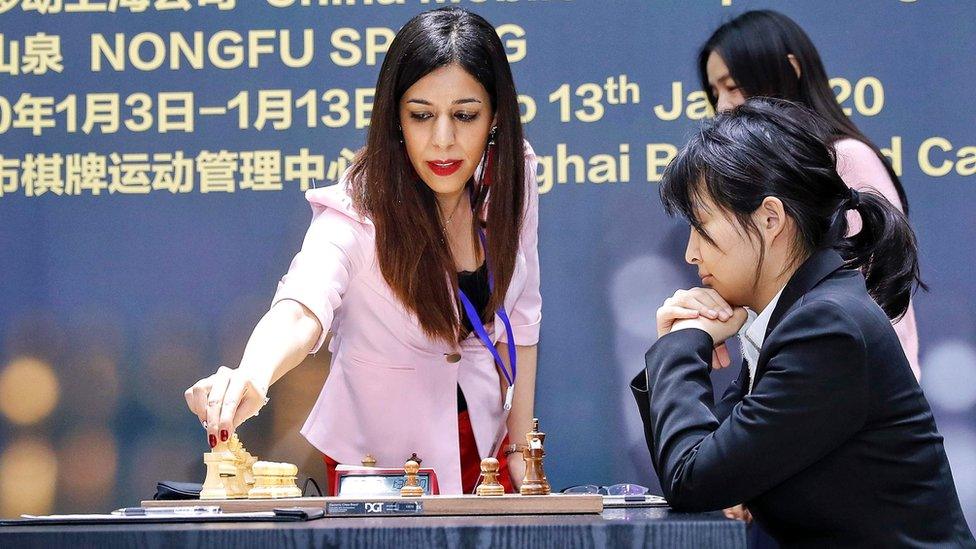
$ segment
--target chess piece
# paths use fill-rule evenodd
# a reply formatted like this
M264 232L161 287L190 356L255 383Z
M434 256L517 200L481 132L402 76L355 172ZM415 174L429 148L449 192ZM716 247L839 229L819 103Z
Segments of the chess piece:
M405 476L406 477L404 485L399 492L402 497L420 497L424 495L424 490L419 484L417 475L420 468L419 462L415 460L417 454L413 454L412 458L407 461L404 466Z
M367 467L376 467L377 462L375 458L372 454L367 454L361 462L362 466Z
M545 433L539 431L539 419L533 418L533 430L526 434L527 447L522 450L526 466L525 473L520 490L521 495L547 495L551 493L551 488L544 471L543 466Z
M496 458L490 457L482 460L481 465L482 482L477 488L475 493L479 496L500 496L504 495L504 487L499 483L498 479L499 463Z
M303 494L296 484L298 469L295 464L260 461L256 461L253 466L253 472L255 479L255 485L247 492L247 497L251 499L264 499L297 498Z
M204 462L207 467L207 475L202 488L200 498L208 500L217 499L235 499L246 497L246 490L242 490L238 482L238 469L235 463L235 457L229 448L227 442L219 442L210 452L203 454Z
M244 461L236 457L226 465L227 469L232 468L233 472L231 475L221 475L224 482L227 493L228 499L243 499L247 498L249 488L245 482L244 475Z
M221 473L221 478L224 484L228 499L241 499L246 498L249 488L246 482L246 476L250 475L250 468L247 462L247 456L241 450L242 447L236 434L224 444L227 453L224 455L225 463L220 466L225 470L233 469L233 473L229 474Z
M244 482L244 492L254 486L255 481L252 469L254 463L258 461L257 457L250 454L240 441L236 432L228 442L228 449L235 455L239 478Z
M211 451L203 454L203 459L207 469L207 474L201 489L200 500L227 499L227 494L220 476L220 466L223 460L221 456Z

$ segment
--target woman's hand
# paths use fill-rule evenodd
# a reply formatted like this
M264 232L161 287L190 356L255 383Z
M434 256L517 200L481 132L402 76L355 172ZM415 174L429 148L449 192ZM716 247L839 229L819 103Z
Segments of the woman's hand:
M267 402L267 392L270 385L305 359L322 333L323 328L318 319L307 307L289 298L275 304L259 321L247 343L239 367L235 369L221 367L212 375L201 380L185 391L184 395L189 409L197 416L208 433L209 442L212 448L220 441L228 440L238 425L256 414Z
M751 513L745 505L740 504L730 508L724 509L723 512L727 518L746 522L747 524L752 522L753 520Z
M197 415L208 434L208 440L211 447L215 447L218 441L226 442L241 423L257 414L267 401L266 395L269 380L258 380L254 375L239 369L232 369L221 366L214 374L199 381L185 391L184 395L188 406L193 413Z
M676 323L694 320L705 320L722 324L727 323L735 325L735 329L727 336L720 339L708 329L702 326L682 325L684 327L699 327L712 334L716 346L713 352L712 367L718 369L729 366L731 361L725 340L740 329L746 319L745 310L741 308L734 308L726 302L718 292L710 288L694 288L687 290L679 289L672 297L667 299L657 312L657 329L659 338L672 331ZM741 312L742 318L741 322L735 317Z
M683 329L693 328L697 328L707 332L711 337L715 346L723 346L725 341L729 338L733 336L741 329L748 317L745 309L740 307L735 309L731 318L726 321L712 320L702 317L675 321L672 325L671 332ZM713 359L716 353L713 352Z

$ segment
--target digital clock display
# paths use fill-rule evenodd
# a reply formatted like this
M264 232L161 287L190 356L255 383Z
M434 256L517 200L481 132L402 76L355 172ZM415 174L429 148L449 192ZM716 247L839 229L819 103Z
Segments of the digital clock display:
M338 475L338 495L345 497L362 497L385 496L398 497L405 482L405 476L402 474L343 472ZM431 484L430 473L422 472L417 474L418 483L426 495L431 495Z

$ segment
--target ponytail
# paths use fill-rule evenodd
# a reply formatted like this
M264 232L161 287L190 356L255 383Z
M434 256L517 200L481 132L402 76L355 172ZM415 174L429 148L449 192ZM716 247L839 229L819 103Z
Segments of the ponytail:
M832 220L830 232L836 248L844 259L847 267L860 270L865 278L868 291L890 319L898 319L907 312L911 296L916 286L927 289L926 285L920 279L916 238L905 216L884 197L872 191L861 192L850 188L848 196L842 199ZM859 212L862 222L862 228L857 234L847 237L847 209Z

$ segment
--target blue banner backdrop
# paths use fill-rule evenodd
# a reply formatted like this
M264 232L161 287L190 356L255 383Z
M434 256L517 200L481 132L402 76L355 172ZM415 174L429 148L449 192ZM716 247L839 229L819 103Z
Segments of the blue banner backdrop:
M300 190L333 182L363 141L379 62L396 29L417 12L449 2L409 0L24 1L0 1L0 457L0 517L30 512L108 509L152 495L156 479L202 480L203 432L183 403L182 390L220 364L236 365L248 336L301 242L310 214ZM654 338L653 311L676 288L697 282L682 258L687 228L664 215L656 196L659 176L669 157L709 112L695 77L695 51L717 25L748 9L774 7L799 21L819 48L840 100L858 125L889 154L907 189L929 292L916 296L924 387L937 415L969 522L976 516L976 293L972 290L976 149L971 91L976 87L976 4L968 1L711 0L685 1L457 0L494 23L505 42L521 94L528 138L541 156L540 244L544 310L536 408L548 441L547 471L555 486L632 481L655 485L627 384ZM296 432L327 371L327 357L317 356L273 387L270 410L242 428L242 439L256 453L269 459L299 461L307 474L321 477L320 461Z

